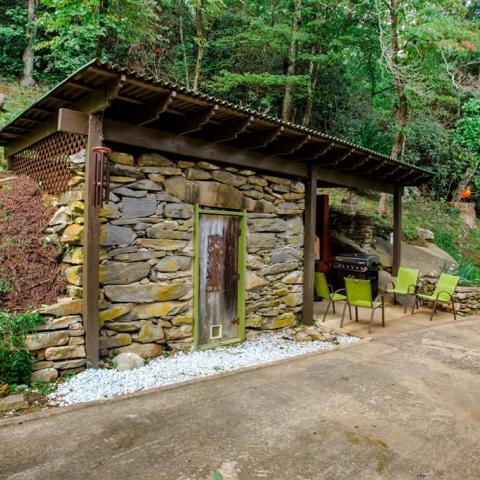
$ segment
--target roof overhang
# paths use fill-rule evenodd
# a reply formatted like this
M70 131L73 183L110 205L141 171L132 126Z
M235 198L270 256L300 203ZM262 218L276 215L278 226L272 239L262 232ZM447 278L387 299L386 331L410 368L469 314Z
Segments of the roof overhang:
M56 131L86 132L89 114L103 112L105 141L171 153L251 167L292 176L306 177L309 165L315 165L319 180L325 184L355 186L390 192L397 187L422 184L434 176L432 172L328 135L205 95L192 92L180 86L140 75L136 72L94 60L83 67L62 82L28 108L0 131L0 145L4 146L8 157Z

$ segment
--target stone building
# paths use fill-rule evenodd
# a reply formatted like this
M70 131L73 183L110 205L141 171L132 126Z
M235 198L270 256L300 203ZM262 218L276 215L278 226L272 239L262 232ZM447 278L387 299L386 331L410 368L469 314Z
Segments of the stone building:
M50 223L47 240L62 245L64 272L69 284L66 298L43 310L48 322L33 341L40 367L36 371L83 368L86 364L97 365L100 359L121 351L134 351L145 357L159 356L165 348L204 348L244 340L246 328L274 329L313 321L314 235L322 236L317 218L317 187L349 186L394 194L394 269L398 267L400 251L401 201L403 186L421 184L431 176L429 172L332 137L160 81L145 78L132 71L94 61L73 74L0 131L0 144L4 146L11 170L34 177L46 192L58 195L59 207Z

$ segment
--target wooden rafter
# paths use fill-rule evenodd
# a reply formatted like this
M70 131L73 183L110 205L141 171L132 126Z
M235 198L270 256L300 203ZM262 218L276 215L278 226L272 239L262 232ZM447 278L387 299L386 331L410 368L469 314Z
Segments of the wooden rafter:
M338 168L344 171L354 171L365 164L366 163L371 159L371 155L363 155L361 158L355 161L350 162L347 164L342 164L338 166Z
M171 91L170 93L164 96L159 100L154 101L151 106L143 106L137 113L133 113L133 123L140 125L146 125L159 119L162 113L166 111L174 100L176 96L176 91Z
M254 119L251 115L247 117L238 119L221 126L215 126L213 133L209 137L213 142L218 143L234 140L241 134L245 132L246 130L251 124Z
M289 155L299 149L304 145L311 139L310 135L304 135L302 136L281 138L274 143L268 147L269 154L282 156L283 155Z
M277 127L255 132L246 134L239 140L239 144L240 148L247 150L259 148L264 147L274 141L277 137L283 133L285 127Z
M184 135L195 132L201 129L217 112L219 108L216 104L211 107L209 107L197 113L185 115L184 117L176 119L168 124L168 130L176 134L180 135Z

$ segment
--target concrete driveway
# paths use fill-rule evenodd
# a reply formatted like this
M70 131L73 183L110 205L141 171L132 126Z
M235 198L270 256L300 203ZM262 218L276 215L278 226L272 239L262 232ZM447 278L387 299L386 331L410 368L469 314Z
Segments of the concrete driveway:
M441 479L464 480L480 478L480 319L469 319L385 336L370 343L290 361L286 363L181 387L110 401L39 418L0 422L0 479L142 479L211 479L213 471L222 472L224 480L387 479Z

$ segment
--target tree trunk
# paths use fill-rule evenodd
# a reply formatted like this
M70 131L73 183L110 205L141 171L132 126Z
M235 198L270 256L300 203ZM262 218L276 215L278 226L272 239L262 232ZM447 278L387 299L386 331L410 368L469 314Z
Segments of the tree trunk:
M193 91L197 92L199 87L201 71L202 63L204 52L205 39L204 32L203 7L203 0L199 0L197 4L196 11L197 41L197 45L196 62L193 83Z
M187 53L186 50L184 38L183 23L183 18L182 11L179 11L179 31L180 39L182 47L183 57L184 70L186 87L190 88L189 72L188 67Z
M286 64L286 81L282 109L282 119L286 121L292 121L293 97L294 86L288 82L289 77L295 75L296 69L296 61L298 41L297 40L301 9L301 0L294 0L294 6L291 37Z
M309 63L309 70L308 68L309 76L309 82L307 88L307 96L305 109L303 118L302 123L303 126L308 126L310 122L313 109L314 95L318 78L317 76L319 67L319 64L311 60ZM312 47L311 53L313 56L316 52L315 47Z
M398 105L396 112L396 116L397 130L394 139L391 152L391 157L396 160L403 156L405 145L405 129L408 124L408 106L404 81L399 70L399 54L398 31L398 10L401 0L390 0L391 47L391 68L395 83ZM379 205L379 214L383 216L387 215L387 194L382 193Z
M462 200L462 195L461 197L462 192L466 190L476 173L479 167L479 162L475 163L475 164L468 168L454 193L453 197L453 201L458 202Z
M31 87L35 85L35 81L33 77L34 55L34 44L36 40L36 25L35 20L36 0L28 0L27 9L26 41L26 46L22 56L22 60L24 65L21 83L22 85Z
M106 15L108 10L109 4L109 0L101 0L99 8L100 19L99 23L100 31L105 27L105 23L102 17ZM96 53L95 51L96 58L100 58L103 52L105 44L106 33L102 32L97 38L96 47Z

